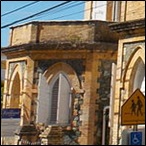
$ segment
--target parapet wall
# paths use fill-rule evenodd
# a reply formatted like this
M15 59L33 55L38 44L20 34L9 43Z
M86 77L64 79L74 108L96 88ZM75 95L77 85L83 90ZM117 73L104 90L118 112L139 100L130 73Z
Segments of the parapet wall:
M16 27L12 27L11 35L10 40L10 46L20 45L24 44L33 43L56 42L54 43L59 42L65 43L63 42L80 43L91 43L101 41L106 41L114 42L117 40L117 36L111 32L108 26L109 22L99 21L54 21L50 22L33 22L22 25Z

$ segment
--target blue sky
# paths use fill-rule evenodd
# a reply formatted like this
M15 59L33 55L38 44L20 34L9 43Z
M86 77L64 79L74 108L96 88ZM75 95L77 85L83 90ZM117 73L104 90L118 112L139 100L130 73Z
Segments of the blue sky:
M17 23L12 25L13 26L18 26L16 25L22 24L33 21L43 21L55 20L53 21L62 20L83 20L84 14L84 1L73 1L71 2L66 4L62 6L45 13L42 15ZM62 3L66 1L40 1L36 3L25 8L10 14L3 16L1 16L1 27L5 25L13 22L27 17L34 14ZM14 10L23 6L31 3L35 1L1 1L1 15ZM1 47L5 47L9 45L9 41L10 27L12 26L7 27L2 29L1 30Z

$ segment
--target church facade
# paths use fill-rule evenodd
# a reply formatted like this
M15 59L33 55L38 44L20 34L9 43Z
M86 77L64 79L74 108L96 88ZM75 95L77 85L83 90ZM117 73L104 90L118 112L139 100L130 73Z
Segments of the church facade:
M108 26L109 23L100 21L65 21L63 22L37 22L26 24L12 28L11 39L10 46L2 49L3 53L6 54L7 58L5 82L4 95L4 103L3 108L20 108L21 112L20 127L17 131L18 141L22 144L29 141L33 143L40 140L42 143L49 144L95 144L101 142L102 122L103 115L102 111L104 107L109 105L110 84L112 62L116 62L117 54L117 40L118 38L116 33L112 33ZM34 131L30 131L30 129L34 129Z
M7 56L4 89L4 94L3 109L21 109L19 125L9 142L7 136L5 136L5 144L16 143L20 145L40 144L45 145L102 145L106 144L115 145L120 144L122 137L122 130L129 128L133 128L133 125L121 126L121 107L131 94L138 88L145 94L145 18L144 14L145 4L143 1L103 1L104 8L100 9L101 1L87 1L84 7L93 11L85 11L85 21L71 21L33 22L11 28L10 43L8 47L2 48L2 52Z

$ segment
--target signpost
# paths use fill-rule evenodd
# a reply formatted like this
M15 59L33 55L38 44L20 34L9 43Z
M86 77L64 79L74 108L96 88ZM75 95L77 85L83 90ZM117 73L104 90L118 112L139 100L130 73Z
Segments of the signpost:
M12 109L14 108L10 108L6 109L2 109L1 113L2 111L1 116L2 119L17 118L20 118L20 109L14 109L16 108Z
M129 138L129 145L142 145L142 132L140 131L134 131L130 133Z
M141 91L139 90L141 89L136 89L133 93L122 106L121 111L121 125L130 125L145 124L145 97Z
M1 135L2 137L9 136L14 136L14 132L20 124L20 114L21 110L19 109L14 109L10 108L8 109L2 109L1 112Z
M125 137L123 135L123 142L127 140L126 139L128 140L126 144L127 145L143 145L144 141L143 136L144 136L142 132L143 131L137 131L137 125L144 124L145 124L145 97L141 91L139 90L141 89L136 89L133 93L122 106L121 111L121 125L134 125L136 129L134 130L136 131L131 131L127 129L126 128L127 133Z

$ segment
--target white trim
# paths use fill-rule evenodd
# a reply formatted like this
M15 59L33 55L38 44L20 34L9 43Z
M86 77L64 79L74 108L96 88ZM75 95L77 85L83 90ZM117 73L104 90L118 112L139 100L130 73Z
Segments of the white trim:
M107 1L93 1L93 5L92 10L93 8L92 15L92 19L95 20L101 20L106 21L107 11Z

